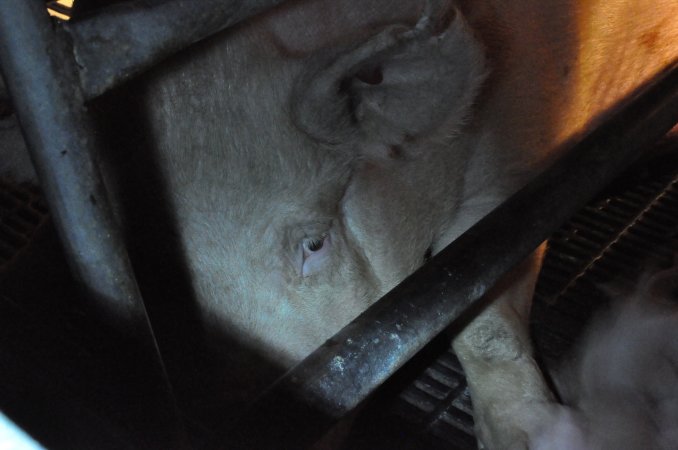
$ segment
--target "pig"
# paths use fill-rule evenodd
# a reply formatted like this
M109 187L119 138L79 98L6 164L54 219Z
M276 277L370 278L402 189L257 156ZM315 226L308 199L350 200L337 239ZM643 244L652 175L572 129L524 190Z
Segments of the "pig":
M464 1L305 0L289 2L194 46L151 71L139 81L139 101L149 154L163 185L203 327L207 334L225 333L283 368L291 367L552 162L572 138L593 126L601 113L676 56L678 5L668 0L594 3L574 0ZM489 306L454 337L454 347L469 379L480 446L493 449L527 448L529 430L555 400L534 360L527 330L530 301L543 246L487 293ZM108 175L106 184L115 193L125 180Z

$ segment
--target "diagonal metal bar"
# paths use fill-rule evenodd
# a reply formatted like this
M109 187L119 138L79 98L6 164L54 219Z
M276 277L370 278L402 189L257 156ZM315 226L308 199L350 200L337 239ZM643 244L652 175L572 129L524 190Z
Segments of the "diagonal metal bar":
M76 60L79 66L80 81L85 99L93 98L187 46L278 4L284 0L196 0L139 1L119 4L100 10L97 14L64 24L64 28L70 33Z
M79 86L77 70L65 35L58 33L48 15L43 0L1 0L0 5L0 66L54 221L75 275L88 298L100 315L118 331L121 340L133 341L142 366L152 371L148 376L153 380L148 395L158 411L148 415L146 426L163 429L155 436L169 448L181 448L185 440L169 383L128 258L121 234L117 228L94 160L95 134L84 105L84 98Z
M678 60L659 76L627 101L614 115L575 145L551 167L470 229L291 370L267 391L252 408L230 431L230 448L278 448L282 441L287 448L305 448L319 438L334 422L354 409L432 339L472 307L479 307L482 296L508 271L528 255L566 220L617 176L641 154L642 150L662 137L678 122Z

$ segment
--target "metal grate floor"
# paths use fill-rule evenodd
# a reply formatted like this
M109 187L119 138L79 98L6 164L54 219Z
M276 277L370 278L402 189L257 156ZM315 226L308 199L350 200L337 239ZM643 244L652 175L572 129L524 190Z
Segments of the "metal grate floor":
M39 189L32 187L17 185L5 182L0 178L0 272L30 243L36 231L47 219L48 215L46 205L40 193Z

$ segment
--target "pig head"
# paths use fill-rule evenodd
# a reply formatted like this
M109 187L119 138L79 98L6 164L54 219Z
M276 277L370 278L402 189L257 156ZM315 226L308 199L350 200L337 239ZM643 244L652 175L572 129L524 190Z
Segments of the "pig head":
M286 368L300 360L513 192L548 158L543 147L552 143L549 124L561 99L549 97L548 87L567 88L567 81L552 75L560 59L567 60L567 40L560 38L547 56L517 46L506 52L511 42L542 34L550 24L537 20L505 40L501 29L489 39L482 38L487 16L448 2L357 3L320 1L291 3L196 47L148 76L144 95L154 154L166 187L201 315L208 330L228 334ZM472 382L478 428L485 443L495 449L523 442L519 412L552 398L531 355L526 322L536 266L530 261L494 295L506 298L458 337L456 348Z
M389 24L362 40L308 55L289 57L293 51L252 25L191 52L190 59L165 69L148 87L150 121L157 154L171 198L193 282L204 318L216 327L225 327L286 366L298 361L420 265L428 253L435 252L449 242L449 229L463 196L469 149L452 145L471 116L471 107L487 73L483 50L462 18L451 12L448 23L439 24L436 17L422 16L416 23Z

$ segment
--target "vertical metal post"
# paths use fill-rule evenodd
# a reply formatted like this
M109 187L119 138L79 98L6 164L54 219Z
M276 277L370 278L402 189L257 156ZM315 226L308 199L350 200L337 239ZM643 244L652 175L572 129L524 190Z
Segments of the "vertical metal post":
M181 448L185 441L169 383L120 233L116 224L94 159L95 135L84 101L73 53L67 38L58 25L49 18L43 0L1 0L0 5L0 65L55 224L76 277L102 317L126 338L137 343L138 358L156 370L147 376L161 378L149 384L157 391L148 393L158 404L159 416L148 421L162 429L167 448Z

